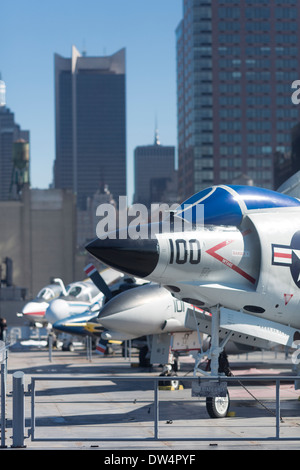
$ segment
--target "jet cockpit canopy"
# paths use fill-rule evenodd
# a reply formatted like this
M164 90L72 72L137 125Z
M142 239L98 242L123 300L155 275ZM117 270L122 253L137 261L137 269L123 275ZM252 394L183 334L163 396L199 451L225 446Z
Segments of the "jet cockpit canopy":
M196 193L181 204L176 211L176 215L194 224L203 223L206 225L223 225L240 226L244 215L251 212L260 210L293 207L300 207L300 201L292 197L267 189L250 186L230 186L223 185L219 186L213 186ZM203 203L204 213L196 210L197 206ZM199 221L199 217L205 218Z

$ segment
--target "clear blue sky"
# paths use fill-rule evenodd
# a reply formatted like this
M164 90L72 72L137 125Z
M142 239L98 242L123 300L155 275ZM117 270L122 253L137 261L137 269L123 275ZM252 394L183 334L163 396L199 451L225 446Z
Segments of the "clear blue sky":
M127 178L130 197L133 190L133 151L136 146L152 144L154 140L155 118L157 120L161 143L165 145L173 145L177 147L176 72L176 38L175 31L182 16L182 0L54 0L50 2L41 0L14 0L1 3L0 52L0 71L7 88L6 100L8 108L15 113L15 119L22 129L30 131L31 141L31 187L47 188L52 180L53 163L55 158L54 83L54 53L70 58L73 43L82 52L85 48L87 55L96 56L109 55L124 47L126 48L127 96Z

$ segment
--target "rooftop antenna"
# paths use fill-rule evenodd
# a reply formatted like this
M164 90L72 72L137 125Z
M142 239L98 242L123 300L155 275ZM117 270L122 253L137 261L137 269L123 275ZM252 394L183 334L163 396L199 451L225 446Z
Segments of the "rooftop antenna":
M160 145L159 135L157 125L157 117L155 117L155 134L154 145Z
M86 57L87 54L85 42L85 39L83 39L83 43L82 56L85 57Z

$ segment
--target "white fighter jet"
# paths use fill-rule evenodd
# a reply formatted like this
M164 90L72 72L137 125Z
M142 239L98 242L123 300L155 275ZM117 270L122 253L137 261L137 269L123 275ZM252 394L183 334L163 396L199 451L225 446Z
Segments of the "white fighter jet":
M300 200L269 190L247 186L214 186L200 192L181 204L165 223L148 226L149 238L136 240L115 234L115 238L96 239L87 246L88 251L107 265L126 273L158 283L167 289L178 299L192 304L211 312L211 347L208 353L211 363L211 377L218 376L219 357L227 340L242 337L266 348L278 344L297 349L300 338L300 317L299 313L300 287ZM220 327L228 333L220 345L219 337ZM200 316L195 312L199 331L203 328ZM202 204L204 209L204 219L197 218L202 212L197 210ZM195 375L201 358L200 354L195 363Z
M152 357L150 363L167 363L169 351L188 352L200 350L211 331L211 314L193 305L174 298L171 293L156 283L149 283L132 290L126 291L109 300L101 309L97 318L92 320L106 329L101 335L103 339L120 341L135 339L147 335L154 339L150 348ZM231 349L227 348L227 353L234 352L250 351L259 346L254 343L250 344L247 340L244 345L241 337L241 342L238 346L229 343ZM202 331L206 333L205 337L197 335L197 316L204 324ZM221 338L225 337L227 332L221 329ZM157 356L159 350L161 355Z
M110 290L104 291L104 288L100 291L95 285L93 281L89 279L85 279L85 280L74 282L65 287L62 284L62 291L59 297L51 301L48 306L45 313L45 321L53 325L54 323L58 321L74 315L90 312L92 314L100 309L105 300L106 295L111 296ZM110 269L106 269L101 273L102 277L105 281L105 285L109 285L123 278L121 274L114 270ZM91 267L89 264L85 269L86 276L89 276Z
M17 313L17 317L23 317L29 320L30 323L43 326L49 322L45 319L45 314L50 302L60 296L62 292L62 288L61 284L57 282L48 285L42 288L38 293L36 297L25 304L21 312Z

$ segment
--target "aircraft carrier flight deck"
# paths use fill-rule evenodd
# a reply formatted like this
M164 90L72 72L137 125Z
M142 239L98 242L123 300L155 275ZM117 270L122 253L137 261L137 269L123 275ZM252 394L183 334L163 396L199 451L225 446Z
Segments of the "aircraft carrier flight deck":
M141 367L135 350L126 357L117 349L107 356L98 356L94 351L90 357L85 348L79 345L73 352L53 349L50 355L48 347L37 341L15 342L9 350L7 366L7 388L5 450L14 450L12 422L12 397L13 377L16 371L24 372L25 402L25 423L24 450L113 450L121 452L149 450L176 452L181 451L224 450L273 450L298 449L300 440L299 391L294 389L293 381L280 383L280 437L276 439L275 384L266 381L260 382L237 383L230 386L230 410L227 417L219 419L209 418L203 399L191 396L191 380L194 364L189 356L182 356L177 376L180 385L175 389L165 380L159 388L158 429L154 427L155 411L153 385L147 378L160 376L161 367ZM229 357L233 376L263 377L291 375L290 358L282 351L261 351ZM32 378L36 378L34 412L35 417L34 440L30 434L32 423L32 405L28 388Z

